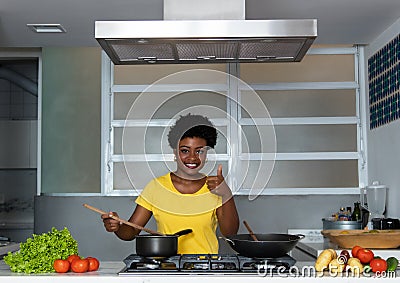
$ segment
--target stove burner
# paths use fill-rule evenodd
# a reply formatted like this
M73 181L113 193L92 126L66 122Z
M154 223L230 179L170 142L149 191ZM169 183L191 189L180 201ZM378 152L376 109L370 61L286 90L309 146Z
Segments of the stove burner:
M126 266L119 274L124 275L137 272L194 272L205 273L209 272L248 273L261 273L265 274L282 273L288 272L290 269L297 261L288 255L278 258L250 258L238 255L198 254L183 254L165 258L149 258L136 255L130 255L123 260Z
M126 265L124 272L130 273L128 272L147 271L176 271L178 270L179 262L179 256L174 256L167 258L154 258L144 257L136 255L131 255L124 259L124 262Z
M288 272L291 266L293 266L296 262L296 260L286 254L285 256L277 258L250 258L239 256L240 270L244 272L248 272L277 273L277 272L281 273Z
M226 272L239 271L239 263L237 255L204 255L186 254L181 256L180 263L180 270L183 271L224 271Z

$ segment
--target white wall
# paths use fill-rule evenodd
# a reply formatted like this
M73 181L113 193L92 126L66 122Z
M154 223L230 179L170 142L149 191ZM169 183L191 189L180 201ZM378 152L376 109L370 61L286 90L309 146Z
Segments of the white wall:
M388 191L386 212L386 216L400 218L400 205L398 205L398 201L400 198L400 168L399 164L400 160L400 120L397 120L390 123L368 131L367 141L368 141L368 167L369 184L376 180L388 186ZM399 34L400 30L400 18L365 49L365 58L366 62L371 56ZM367 83L367 90L366 94L368 95L368 80ZM369 115L369 109L367 108L368 117ZM366 74L368 71L366 68Z

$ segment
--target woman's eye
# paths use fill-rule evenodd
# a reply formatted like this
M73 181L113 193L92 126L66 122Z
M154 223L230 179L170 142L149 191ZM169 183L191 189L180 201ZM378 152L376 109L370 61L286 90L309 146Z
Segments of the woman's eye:
M186 149L181 149L181 153L188 153L188 150Z
M197 152L199 155L204 154L205 150L198 150Z

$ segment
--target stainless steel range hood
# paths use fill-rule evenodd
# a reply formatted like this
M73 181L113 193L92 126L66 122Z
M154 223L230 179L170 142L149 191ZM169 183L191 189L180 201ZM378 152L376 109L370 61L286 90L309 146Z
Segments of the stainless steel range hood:
M151 21L95 21L95 36L101 46L115 64L125 64L129 65L150 63L157 64L207 63L256 62L296 62L302 59L313 42L317 35L317 19L293 19L289 20L173 20Z

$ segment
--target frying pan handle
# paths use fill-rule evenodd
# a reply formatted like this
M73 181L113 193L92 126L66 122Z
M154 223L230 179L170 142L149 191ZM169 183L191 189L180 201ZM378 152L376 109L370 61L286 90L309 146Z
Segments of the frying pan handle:
M225 241L232 245L235 245L235 243L231 240L225 237L221 236L217 237L220 239L226 240Z
M305 235L301 234L297 234L295 235L299 237L299 240L303 239L304 237L305 239Z

